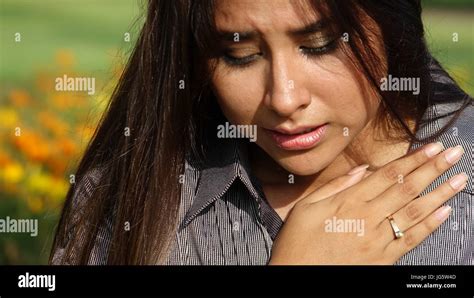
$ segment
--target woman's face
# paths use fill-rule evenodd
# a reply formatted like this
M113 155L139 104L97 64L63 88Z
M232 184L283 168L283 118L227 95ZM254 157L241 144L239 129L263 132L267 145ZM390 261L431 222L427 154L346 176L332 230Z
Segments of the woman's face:
M256 142L272 159L289 172L298 175L309 175L317 173L329 165L354 139L375 115L378 105L378 101L362 78L339 48L331 46L337 43L343 46L344 41L321 26L319 16L315 13L308 15L305 23L302 16L310 12L309 3L303 2L298 7L293 1L235 0L226 0L217 2L216 13L216 23L219 31L228 33L230 40L221 42L225 52L218 60L212 80L213 90L226 117L233 124L258 126ZM305 32L295 33L310 23L317 23Z

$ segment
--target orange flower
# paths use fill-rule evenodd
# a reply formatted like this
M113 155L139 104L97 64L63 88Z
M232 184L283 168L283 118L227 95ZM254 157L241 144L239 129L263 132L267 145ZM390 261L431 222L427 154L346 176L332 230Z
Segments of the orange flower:
M38 114L38 120L44 127L48 128L51 132L57 136L65 136L69 129L69 125L55 116L54 114L47 112L43 111Z
M58 139L57 144L63 154L67 156L72 156L76 154L77 152L77 147L75 143L71 140L66 138L63 138L59 140Z
M31 196L27 198L27 204L29 208L32 213L40 213L44 208L44 204L42 199L37 197L31 197Z
M36 78L36 82L37 88L41 91L45 93L50 92L55 90L55 80L50 74L43 72L39 72Z
M2 168L11 163L12 163L12 161L10 157L4 152L0 151L0 167L2 167Z
M59 108L60 109L67 109L81 107L85 105L87 103L85 99L85 95L75 93L71 92L58 92L53 95L50 98L54 106Z
M65 49L60 49L62 50L57 51L55 58L56 58L56 61L60 67L68 68L72 67L75 63L75 58L73 53L69 50Z
M61 109L65 109L70 107L70 95L67 93L57 92L57 93L51 96L52 104L53 102L54 106L58 107Z
M56 177L63 177L67 169L68 163L66 159L61 157L52 157L47 160L48 169L49 168L50 169L52 174Z
M27 131L23 130L20 136L13 136L12 139L13 144L18 148L25 154L27 158L33 161L41 162L47 159L50 154L50 147L48 143L39 136Z
M10 91L9 97L14 106L18 107L22 107L26 106L31 102L31 98L27 91L23 90L15 89Z

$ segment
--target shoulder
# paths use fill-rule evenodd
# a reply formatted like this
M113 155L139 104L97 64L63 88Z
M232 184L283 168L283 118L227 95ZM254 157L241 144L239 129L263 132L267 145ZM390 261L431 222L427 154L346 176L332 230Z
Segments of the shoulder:
M474 101L470 98L470 104L468 104L463 108L461 110L460 104L455 104L451 103L445 104L439 104L435 105L436 113L438 115L442 115L446 114L451 113L457 114L457 117L452 124L449 125L449 129L446 133L453 133L463 139L469 140L472 144L473 138L473 131L472 127L474 122ZM443 126L448 124L450 120L450 117L446 117L438 120L439 126Z
M446 148L461 145L465 152L461 159L450 170L450 176L458 173L465 172L469 177L469 182L463 191L472 194L473 192L473 184L474 174L472 170L473 168L474 152L474 132L473 128L474 118L474 106L471 98L471 102L461 110L455 105L443 104L445 105L436 105L436 114L442 114L452 112L457 113L455 120L449 123L450 119L448 117L437 120L439 128L447 125L447 129L445 131L438 139Z
M72 194L70 198L69 206L66 213L66 207L62 212L66 219L63 223L64 227L62 227L62 238L60 242L53 247L51 262L51 264L56 265L62 264L67 265L75 262L68 256L67 251L73 251L71 255L74 259L76 248L84 243L74 235L82 234L81 233L77 233L80 220L85 217L84 211L88 202L92 196L96 188L100 184L100 180L104 172L104 169L98 168L89 169L82 177L74 177L75 181L71 181L71 188Z
M423 116L422 122L417 132L417 136L422 139L436 134L443 129L443 133L439 135L436 141L446 141L450 143L466 142L468 145L472 145L474 136L472 127L474 122L474 103L472 98L466 98L466 100L457 102L439 103L434 104L427 108Z
M469 193L473 193L473 186L472 179L474 179L472 170L474 155L474 136L473 132L474 114L474 106L470 98L470 102L438 103L429 107L425 113L424 120L432 119L421 126L417 132L418 138L425 138L435 134L445 127L444 131L435 138L432 142L441 142L446 149L454 146L461 145L465 152L460 161L458 162L438 179L445 180L459 173L464 172L468 175L471 182L463 191ZM414 147L422 146L423 143Z

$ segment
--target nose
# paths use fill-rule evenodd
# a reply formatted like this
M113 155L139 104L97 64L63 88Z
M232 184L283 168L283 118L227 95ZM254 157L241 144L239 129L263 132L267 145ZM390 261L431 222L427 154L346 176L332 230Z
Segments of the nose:
M304 79L304 75L295 63L292 63L291 58L287 55L282 53L273 57L270 64L270 69L268 77L268 86L264 102L266 106L281 116L288 118L296 112L304 108L310 104L311 100L310 95L301 82Z

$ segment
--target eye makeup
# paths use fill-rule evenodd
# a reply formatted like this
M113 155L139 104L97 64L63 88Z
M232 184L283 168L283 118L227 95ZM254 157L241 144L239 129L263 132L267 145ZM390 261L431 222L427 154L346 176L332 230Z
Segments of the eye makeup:
M312 57L319 56L326 54L332 51L337 48L339 37L334 37L334 35L325 35L321 33L318 33L314 35L314 37L310 38L303 42L299 49L302 54L308 57ZM240 57L232 55L233 49L226 49L221 56L224 63L228 66L234 68L244 68L249 66L263 54L259 52L254 54L244 56L240 56Z

